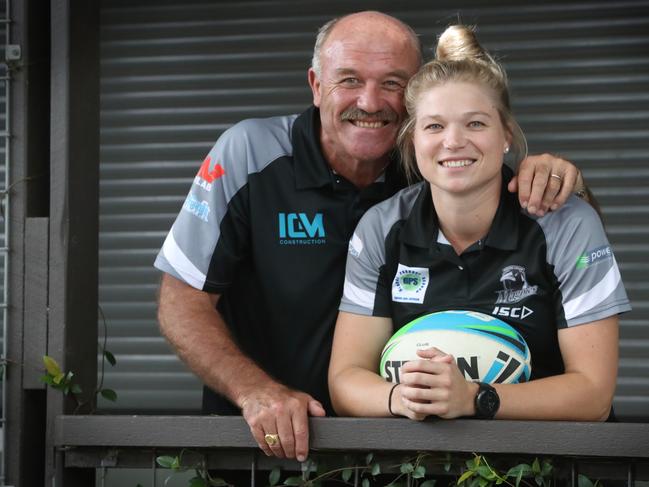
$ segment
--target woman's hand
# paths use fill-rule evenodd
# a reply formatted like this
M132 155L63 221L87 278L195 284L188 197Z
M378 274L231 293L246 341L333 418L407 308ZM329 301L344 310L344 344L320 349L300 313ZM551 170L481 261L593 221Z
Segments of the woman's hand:
M431 414L447 419L475 415L474 400L477 389L477 385L467 381L458 368L452 355L447 354L437 348L431 348L416 352L423 359L408 362L402 366L401 375L401 385L395 389L394 408L395 412L415 420L422 420Z

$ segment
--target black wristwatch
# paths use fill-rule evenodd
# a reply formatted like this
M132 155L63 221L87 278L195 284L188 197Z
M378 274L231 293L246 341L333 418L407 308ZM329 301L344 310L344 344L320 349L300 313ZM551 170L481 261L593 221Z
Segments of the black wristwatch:
M500 398L495 388L488 384L480 382L478 384L479 388L475 398L475 408L476 412L475 417L481 419L493 419L499 408L500 404Z

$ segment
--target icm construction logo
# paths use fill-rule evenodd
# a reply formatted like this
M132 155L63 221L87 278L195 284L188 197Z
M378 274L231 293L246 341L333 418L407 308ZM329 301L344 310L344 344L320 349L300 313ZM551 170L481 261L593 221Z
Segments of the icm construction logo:
M225 171L219 163L215 163L211 169L211 157L207 156L203 162L194 180L194 183L207 191L211 191L213 182L225 175Z
M614 255L609 245L605 245L589 251L579 256L576 263L576 269L584 269L589 267L601 261L611 258Z
M278 213L279 241L280 245L321 245L326 243L326 235L324 226L323 213L317 213L311 218L305 213Z

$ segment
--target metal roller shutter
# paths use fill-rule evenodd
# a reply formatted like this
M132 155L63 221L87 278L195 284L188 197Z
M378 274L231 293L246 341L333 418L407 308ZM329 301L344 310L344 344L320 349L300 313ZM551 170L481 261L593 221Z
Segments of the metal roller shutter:
M118 365L106 371L106 385L118 390L119 402L100 404L107 409L136 410L198 410L200 402L200 384L178 361L158 333L155 317L155 292L159 276L151 264L179 208L202 158L223 130L242 118L299 112L311 102L305 76L317 27L333 16L370 7L391 13L411 24L421 35L424 46L431 46L444 26L457 20L478 25L481 41L504 61L510 75L515 112L528 137L531 152L551 151L577 162L602 205L606 223L634 309L622 318L620 374L615 404L619 415L628 419L649 418L649 265L646 261L649 215L649 1L449 2L411 1L395 10L394 2L340 1L179 2L144 0L104 0L101 21L101 134L100 301L108 320L108 348L118 357Z

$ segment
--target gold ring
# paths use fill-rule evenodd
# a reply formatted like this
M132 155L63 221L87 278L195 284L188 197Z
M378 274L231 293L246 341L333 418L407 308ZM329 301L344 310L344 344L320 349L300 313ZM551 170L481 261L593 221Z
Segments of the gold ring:
M266 434L264 438L268 446L272 447L279 444L279 435L277 434Z
M561 183L562 179L562 176L561 176L557 174L552 173L551 176L552 177L558 179Z

